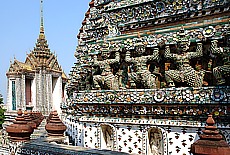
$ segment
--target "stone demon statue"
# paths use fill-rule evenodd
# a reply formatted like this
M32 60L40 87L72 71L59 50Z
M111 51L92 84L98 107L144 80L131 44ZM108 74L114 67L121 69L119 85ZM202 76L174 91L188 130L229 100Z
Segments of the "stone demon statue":
M154 60L158 59L159 55L159 49L155 47L152 55L144 56L137 57L133 58L130 57L130 51L127 51L126 54L125 61L133 63L136 70L135 72L128 73L129 78L136 83L137 82L139 82L143 84L145 88L147 88L151 89L156 88L156 76L151 73L148 69L147 65L147 61Z
M225 84L226 80L225 78L228 76L230 76L230 35L229 26L228 28L227 35L225 39L226 41L226 47L217 47L217 45L218 41L216 40L211 41L211 53L222 57L223 63L223 65L222 66L218 66L213 68L213 74L215 77L217 81L217 85L220 85Z
M101 88L100 84L106 87L111 90L118 90L119 88L118 80L116 76L113 73L110 65L112 64L119 63L120 59L120 55L119 52L116 52L115 54L115 58L113 59L106 59L108 58L110 54L108 53L104 53L103 55L105 56L105 60L99 61L98 62L97 55L94 56L93 65L94 66L99 66L101 71L101 75L93 75L94 88L95 87L97 89L101 89Z
M165 71L165 78L167 83L169 87L175 87L175 83L173 82L181 82L186 83L186 85L193 87L201 87L203 83L203 80L205 72L203 71L196 71L190 64L190 59L191 59L203 56L202 49L202 43L197 43L197 45L196 52L186 52L189 48L190 42L188 38L186 37L184 29L182 28L179 33L178 42L178 46L177 53L171 53L170 51L170 47L167 45L165 48L165 52L164 54L165 58L174 60L176 64L177 68L177 70L171 70Z

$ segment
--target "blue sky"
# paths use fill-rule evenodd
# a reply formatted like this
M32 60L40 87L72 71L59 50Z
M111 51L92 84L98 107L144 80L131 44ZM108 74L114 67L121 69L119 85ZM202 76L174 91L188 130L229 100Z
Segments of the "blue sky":
M29 53L34 47L39 34L40 20L40 0L1 0L0 19L0 55L0 92L4 97L4 101L6 104L6 100L7 82L6 73L8 69L10 64L10 60L14 60L14 56L18 60L24 62L26 57L26 53ZM67 75L71 68L76 60L74 54L77 44L77 35L81 26L85 14L88 9L90 0L43 0L44 14L44 20L45 34L51 51L56 53L59 63L62 67Z

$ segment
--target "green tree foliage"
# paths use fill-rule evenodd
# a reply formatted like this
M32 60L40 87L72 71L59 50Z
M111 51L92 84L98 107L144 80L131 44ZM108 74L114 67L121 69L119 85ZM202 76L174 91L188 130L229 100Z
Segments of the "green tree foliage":
M0 96L0 105L3 104L3 97L1 93Z
M5 115L4 116L5 108L4 110L1 106L0 108L0 128L2 128L2 124L4 123Z
M0 128L2 128L2 124L4 123L5 115L4 116L5 109L3 109L3 98L1 94L0 95Z

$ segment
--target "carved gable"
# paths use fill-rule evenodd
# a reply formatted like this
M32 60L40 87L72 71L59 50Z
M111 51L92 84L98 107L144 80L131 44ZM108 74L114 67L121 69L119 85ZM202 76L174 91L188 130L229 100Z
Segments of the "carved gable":
M51 70L58 71L62 71L62 70L58 62L56 57L53 55L51 58L53 59L49 59L46 64L48 65Z
M32 66L34 69L36 65L37 67L38 62L35 56L31 53L29 54L28 55L26 59L25 64Z

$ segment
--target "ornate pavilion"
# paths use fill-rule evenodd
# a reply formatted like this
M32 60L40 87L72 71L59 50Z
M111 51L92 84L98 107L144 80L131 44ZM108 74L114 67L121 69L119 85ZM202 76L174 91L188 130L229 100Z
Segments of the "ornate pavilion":
M111 150L136 154L157 155L172 155L176 154L189 155L191 146L199 137L204 127L207 115L212 114L226 141L230 144L230 128L229 124L230 116L230 88L229 84L230 70L229 52L230 40L230 4L228 0L166 0L162 1L150 0L92 0L89 4L89 8L85 15L78 37L78 44L75 55L77 60L72 69L70 76L70 81L67 87L68 102L61 105L64 121L67 127L67 133L71 138L73 144L84 147Z
M60 105L63 100L65 93L64 89L67 78L64 72L58 62L57 58L53 52L49 49L47 41L45 37L43 22L43 10L42 5L43 1L41 0L41 18L40 33L34 48L27 56L25 62L21 62L15 59L10 65L9 69L6 74L8 81L7 104L7 112L16 111L19 109L26 110L26 109L30 110L39 111L43 113L43 115L48 115L51 111L56 110L60 113L61 112Z

